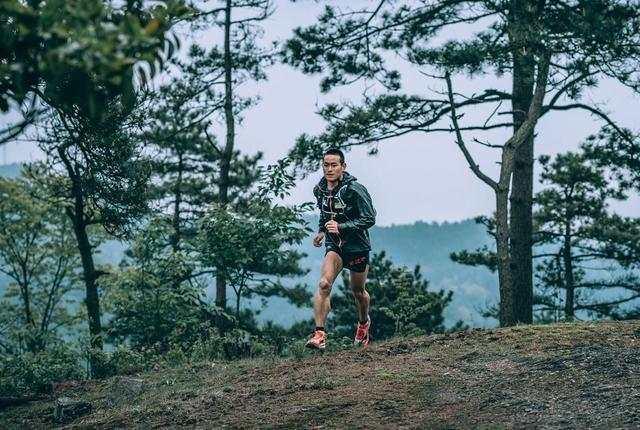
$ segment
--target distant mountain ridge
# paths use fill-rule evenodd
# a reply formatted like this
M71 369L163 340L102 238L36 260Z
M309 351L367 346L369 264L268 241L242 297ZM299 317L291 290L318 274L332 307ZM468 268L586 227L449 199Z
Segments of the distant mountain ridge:
M21 170L23 163L14 163L8 164L0 165L0 177L11 178L15 178L20 176Z

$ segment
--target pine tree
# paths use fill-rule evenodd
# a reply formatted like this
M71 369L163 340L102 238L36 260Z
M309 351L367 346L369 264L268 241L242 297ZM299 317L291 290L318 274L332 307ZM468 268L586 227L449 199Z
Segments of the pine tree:
M260 46L258 41L263 32L259 25L271 15L273 8L271 0L219 0L213 8L203 10L201 14L205 22L213 24L221 30L223 43L221 47L217 46L212 47L201 61L194 62L193 67L198 68L211 84L218 84L224 88L222 118L225 124L223 144L220 149L219 171L216 178L218 203L222 208L234 204L234 190L237 186L233 178L233 172L244 170L233 165L239 161L235 140L236 128L242 118L242 112L256 101L238 96L238 88L249 80L262 80L266 78L265 67L273 63L274 51ZM227 281L224 277L224 271L220 270L216 277L216 302L219 307L226 308Z
M535 195L534 234L535 287L534 304L535 318L540 321L554 321L578 318L626 318L635 315L632 311L639 293L640 281L635 271L640 265L640 219L618 216L609 209L611 201L627 199L631 183L618 171L619 166L609 169L601 152L594 161L596 136L591 136L582 146L583 151L559 154L552 160L547 156L539 157L542 167L541 182L544 188ZM453 253L452 259L462 264L487 267L494 272L497 268L497 254L487 247L478 250ZM476 221L485 225L489 234L495 235L495 219L480 216ZM498 309L490 308L485 311L485 316L498 317Z
M85 301L92 349L101 350L103 345L103 334L101 316L99 278L106 273L96 265L95 256L96 248L105 238L105 234L117 238L123 238L131 232L131 228L148 210L147 186L149 178L149 169L142 155L140 142L132 131L140 126L142 112L126 108L116 98L98 121L94 118L88 118L78 109L64 110L60 109L52 110L49 123L39 129L38 144L47 155L44 169L50 173L52 179L43 184L47 190L49 199L58 203L71 222L82 267L82 278L85 285ZM104 233L91 234L96 230ZM92 361L92 369L96 369Z
M582 146L585 152L587 157L601 167L607 169L615 180L623 186L640 191L640 135L628 129L619 129L609 126L605 126L597 134L590 136Z
M50 198L67 200L64 210L71 221L80 257L86 294L85 299L92 348L99 350L103 345L98 278L103 274L96 266L94 259L95 244L90 236L91 226L99 226L114 234L120 234L146 210L146 187L148 176L144 163L140 162L140 143L131 130L139 126L144 117L138 109L142 99L134 88L134 75L143 83L154 75L174 53L177 42L168 39L170 26L187 11L179 2L168 2L168 8L157 5L145 6L139 1L129 1L125 3L84 0L77 3L61 1L28 3L28 11L18 4L14 12L25 13L38 22L30 36L44 47L44 63L38 63L35 78L21 89L23 96L32 93L43 107L43 120L35 138L46 155L52 174L62 174L66 179L49 188ZM28 59L13 66L37 67ZM53 56L47 49L63 51L71 55ZM60 19L60 14L74 16L73 20ZM60 24L59 28L51 29L52 21ZM145 63L151 71L138 68Z
M605 77L611 77L635 90L640 89L638 69L640 6L628 1L598 0L557 2L530 0L499 1L389 2L382 0L372 8L343 9L328 5L316 24L296 29L283 54L285 61L310 74L323 74L321 89L325 91L361 80L369 81L362 105L348 103L328 105L320 111L328 126L321 136L301 136L290 156L305 168L316 168L323 152L329 146L351 147L363 144L375 154L381 141L415 132L426 133L454 131L446 122L455 107L459 115L472 110L487 112L485 121L460 123L461 133L474 132L479 136L474 141L502 150L502 144L484 142L481 133L504 128L511 129L514 137L524 130L535 100L536 81L545 83L544 91L550 95L538 114L544 116L554 112L580 108L619 129L600 108L583 102L582 93ZM535 120L530 130L512 150L512 167L501 176L498 199L508 198L508 225L497 226L497 239L501 240L500 277L502 296L501 325L532 322L532 217L534 142ZM401 93L402 78L388 58L400 55L415 71L425 74L425 89L438 83L434 75L465 73L474 78L489 73L509 77L510 90L487 88L478 93L449 98L444 91L435 95ZM458 135L456 139L473 169L477 164ZM549 81L540 79L547 57L550 61ZM460 31L469 37L443 37ZM510 109L499 112L503 103L510 103ZM496 204L504 212L505 202Z
M535 201L537 209L534 216L537 228L538 257L541 261L536 268L536 275L539 285L536 300L539 312L556 314L561 310L564 319L571 320L579 316L608 317L622 314L625 305L637 303L640 296L640 278L628 268L630 261L622 256L626 248L625 241L619 241L620 234L635 236L640 241L640 219L623 218L610 212L610 201L628 198L620 185L607 176L605 169L588 160L584 154L569 152L557 155L552 161L549 157L539 157L542 168L541 183L546 187L536 195Z
M202 67L200 63L206 61L206 51L194 44L190 49L188 62L179 65L180 76L160 88L154 96L153 106L149 114L150 123L144 137L152 153L150 160L152 170L153 196L157 210L168 217L173 232L170 238L170 245L176 251L187 245L196 233L196 222L204 213L208 205L219 200L219 183L223 153L215 136L217 124L215 120L224 107L224 96L215 90L215 84L208 81L210 70ZM233 204L241 204L251 198L252 189L259 178L260 172L258 164L262 157L260 152L252 156L244 155L236 150L233 154L233 161L228 179L232 186L228 194Z

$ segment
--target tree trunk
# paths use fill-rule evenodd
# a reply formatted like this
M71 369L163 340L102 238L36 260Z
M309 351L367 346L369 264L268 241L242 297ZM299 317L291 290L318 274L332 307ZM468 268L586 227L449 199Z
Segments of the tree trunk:
M227 286L226 279L222 273L216 273L216 305L222 309L226 309L226 299L227 293L226 295Z
M58 153L67 171L68 177L71 182L71 197L73 201L73 207L66 208L66 213L72 223L83 269L83 278L86 290L85 303L87 310L90 338L91 349L102 350L103 346L101 323L101 315L97 282L97 275L93 258L93 250L87 234L87 225L85 217L85 206L84 195L79 176L63 147L58 147ZM89 354L91 375L96 376L99 368L93 354Z
M509 241L511 261L510 265L513 294L513 312L516 323L532 323L533 291L532 236L533 235L532 218L534 146L534 138L532 134L517 150L515 154L510 201L510 223ZM509 31L513 56L512 111L514 134L525 121L533 98L536 64L530 40L535 17L536 1L526 0L512 0L509 22Z
M240 309L241 295L242 289L239 289L236 293L236 318L239 323L240 321Z
M180 251L181 231L180 221L181 222L180 214L181 216L180 208L182 201L182 190L183 164L183 153L178 153L178 177L175 185L174 194L174 207L172 225L173 229L173 233L171 237L171 245L174 252Z
M74 230L83 269L83 278L85 285L86 292L85 303L86 305L91 339L90 343L92 348L102 350L103 345L101 325L101 316L97 283L97 278L91 245L89 241L84 220L83 206L81 197L75 197L76 202L75 209L69 215L73 222Z
M229 202L228 192L231 161L233 156L235 133L235 121L233 109L232 63L231 50L231 22L232 0L227 0L225 10L224 63L225 85L225 97L224 108L226 127L226 140L224 150L222 156L220 174L218 185L219 191L219 202L222 207L226 206ZM226 308L227 286L226 279L223 274L219 273L216 276L216 305L222 308Z
M513 294L510 261L509 236L508 197L508 191L501 186L496 192L496 250L498 262L498 269L500 296L500 307L499 320L501 326L509 326L515 323L513 311Z
M572 247L570 226L568 224L565 229L565 234L563 246L564 279L564 284L566 293L565 302L565 307L564 311L565 315L565 319L570 321L574 319L574 294L575 296L574 288L573 265L571 247Z
M31 307L31 298L27 271L25 263L22 267L23 280L19 284L20 292L23 303L24 313L26 325L29 329L26 341L26 346L29 351L35 353L42 349L40 346L40 337L36 326Z
M27 273L26 262L21 266L22 274L22 279L20 283L19 281L19 286L22 298L24 308L25 320L30 327L35 327L35 324L31 307L30 293L28 277Z

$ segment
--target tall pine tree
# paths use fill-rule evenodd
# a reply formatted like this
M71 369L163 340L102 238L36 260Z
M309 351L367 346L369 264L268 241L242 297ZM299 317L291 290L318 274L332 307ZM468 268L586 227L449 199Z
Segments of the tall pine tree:
M550 78L545 89L549 95L540 112L542 116L558 111L581 109L617 127L604 112L582 100L583 89L595 86L604 77L613 78L635 90L639 89L640 80L638 75L640 8L635 2L607 0L572 1L560 2L529 0L493 1L442 1L392 2L381 0L370 8L346 9L328 6L316 24L296 29L284 52L284 60L307 73L325 75L320 86L325 91L363 79L379 83L380 95L373 95L369 88L362 105L348 103L326 106L320 113L329 125L321 136L302 136L291 154L301 165L315 168L326 146L350 147L363 144L376 153L378 142L413 132L432 133L452 130L445 122L452 112L451 101L446 96L401 93L402 78L389 59L394 54L407 61L408 66L426 75L424 87L429 87L434 73L465 73L475 78L489 72L509 78L509 90L486 88L479 93L460 96L454 105L460 115L473 110L486 112L485 119L460 125L461 132L472 131L479 134L497 129L510 129L515 137L527 120L534 98L536 75L546 55L550 58ZM501 279L501 291L508 291L513 301L502 308L501 325L532 321L532 217L534 138L531 132L514 153L513 171L505 181L509 198L509 220L506 242L508 246L508 274ZM510 108L496 114L506 102ZM469 36L454 37L457 33Z
M187 11L179 2L169 2L165 5L144 5L141 1L117 2L99 2L87 0L78 2L32 2L33 16L43 19L43 23L60 22L60 28L53 32L62 36L50 39L57 49L72 55L45 56L54 63L44 62L49 69L23 91L36 95L46 113L36 138L47 157L50 170L67 177L49 190L53 199L66 199L65 212L71 221L81 260L91 347L98 350L103 348L99 279L102 273L96 266L94 255L96 245L88 234L92 226L99 226L114 234L120 234L146 210L146 187L148 175L139 155L142 148L132 129L139 128L144 117L139 109L142 99L134 88L135 76L143 83L155 74L174 53L177 41L169 38L171 25ZM63 16L75 16L74 20L59 19ZM91 368L95 369L96 363L92 356ZM37 27L46 33L50 29ZM37 36L47 39L47 34Z
M216 82L211 82L210 70L200 67L200 63L207 60L207 53L200 47L194 44L190 49L188 62L179 66L180 75L161 87L153 97L154 101L148 117L149 124L144 136L151 154L150 161L152 169L152 193L156 208L169 222L172 232L169 244L175 252L188 245L196 232L196 221L203 215L207 205L219 200L219 178L224 154L215 135L219 127L216 119L221 115L224 104L224 95L216 90ZM261 152L252 156L242 155L237 149L233 154L232 168L228 180L233 185L230 194L232 202L237 203L248 200L260 174L258 163L262 156Z
M624 256L627 240L620 240L620 236L634 235L640 241L640 220L620 217L611 212L610 202L627 198L620 185L607 176L605 169L588 160L583 153L568 152L556 156L553 160L548 157L539 157L542 167L541 182L545 189L535 195L536 210L534 216L537 233L537 258L542 261L536 267L537 288L536 307L542 314L554 315L561 314L563 319L570 320L586 316L597 317L612 317L623 314L630 305L637 304L640 297L640 278L629 267L633 262Z
M238 92L239 86L250 80L262 80L266 78L265 68L273 63L274 51L260 46L259 40L262 35L260 24L270 16L273 10L272 0L218 0L214 6L203 10L201 15L207 24L211 24L221 31L222 46L213 46L201 60L194 63L192 67L197 67L212 85L220 85L223 89L223 103L222 118L224 125L224 132L219 133L222 144L220 148L219 169L216 179L218 204L223 208L229 205L234 205L234 190L237 185L234 181L235 163L243 161L238 158L236 139L236 128L242 118L242 112L254 103L255 99L241 97ZM219 307L225 308L227 303L227 282L223 269L216 276L216 302Z

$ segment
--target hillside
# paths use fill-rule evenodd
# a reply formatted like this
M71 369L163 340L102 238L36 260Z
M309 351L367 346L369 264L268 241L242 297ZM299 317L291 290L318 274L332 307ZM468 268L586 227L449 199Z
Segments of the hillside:
M478 330L410 339L398 339L373 345L365 350L349 350L284 360L270 359L204 363L185 368L147 373L131 378L117 378L100 382L69 384L59 388L54 397L64 396L90 402L93 411L68 423L69 428L159 427L256 428L611 428L638 428L640 424L640 321L619 323L615 322L527 326L506 329ZM5 409L0 417L1 428L48 427L52 422L53 399L48 399L25 406Z

